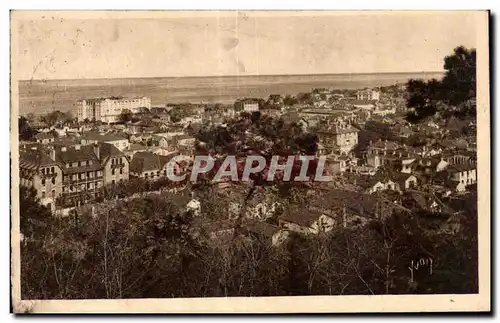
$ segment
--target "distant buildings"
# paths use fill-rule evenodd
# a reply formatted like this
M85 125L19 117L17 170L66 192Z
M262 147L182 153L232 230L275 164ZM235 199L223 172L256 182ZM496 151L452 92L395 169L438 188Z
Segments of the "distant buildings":
M235 110L237 111L241 111L250 113L254 112L259 111L259 104L258 100L254 99L243 99L245 100L240 100L236 101L235 106Z
M169 172L173 172L178 173L180 168L175 164L172 169L169 169L170 166L169 163L171 159L180 154L176 153L172 153L168 155L164 156L154 154L151 152L138 152L135 153L130 165L130 172L133 177L142 178L151 181L156 180L160 178L167 178Z
M361 90L357 91L356 98L357 96L357 100L373 100L377 101L380 100L380 92L376 90L370 89L364 89L366 90Z
M133 113L137 113L140 112L140 108L151 108L151 99L148 97L131 98L112 97L108 98L86 99L77 101L77 116L79 123L86 119L105 122L106 123L118 122L120 120L120 116L123 110L129 110Z

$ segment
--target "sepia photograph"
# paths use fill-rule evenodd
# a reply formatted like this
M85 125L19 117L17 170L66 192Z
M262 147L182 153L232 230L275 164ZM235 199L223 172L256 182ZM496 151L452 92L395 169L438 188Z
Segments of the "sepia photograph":
M11 15L11 294L14 313L286 313L490 311L490 162L489 11L32 11L12 10Z

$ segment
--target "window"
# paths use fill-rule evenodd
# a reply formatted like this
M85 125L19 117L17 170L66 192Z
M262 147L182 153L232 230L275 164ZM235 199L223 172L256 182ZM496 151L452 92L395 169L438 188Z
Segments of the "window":
M41 184L43 187L45 184L45 179L42 179Z
M157 176L160 176L160 171L157 171Z
M42 174L45 174L45 170L46 169L42 168L40 170Z
M82 162L80 161L78 161L78 167L82 166Z
M71 166L71 164L70 163L66 163L66 168L70 168Z
M82 166L86 166L87 165L87 161L83 161L82 164Z
M51 167L51 173L54 173L54 167Z
M82 173L79 173L78 175L78 179L81 180L82 178Z
M123 169L121 167L119 173L122 174L123 173Z
M51 181L54 186L55 184L55 178L53 177Z
M91 164L92 166L92 161L90 159L88 162L89 167Z
M52 197L55 198L55 195L56 193L54 189L50 192L52 193Z
M112 171L112 175L115 175L115 169L113 167Z
M115 183L115 180L112 180L112 185L116 184Z
M45 198L46 194L44 190L42 193L42 199Z

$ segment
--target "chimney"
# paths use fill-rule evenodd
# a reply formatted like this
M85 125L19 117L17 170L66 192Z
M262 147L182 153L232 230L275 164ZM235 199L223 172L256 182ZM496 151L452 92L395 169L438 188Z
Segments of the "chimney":
M56 152L54 147L51 147L50 150L50 157L54 162L56 158Z
M98 144L94 144L93 147L93 151L95 155L98 158L96 159L100 159L100 149Z

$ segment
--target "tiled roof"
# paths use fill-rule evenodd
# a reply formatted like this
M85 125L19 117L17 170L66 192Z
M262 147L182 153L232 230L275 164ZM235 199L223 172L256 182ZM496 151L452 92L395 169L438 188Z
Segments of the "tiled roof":
M52 139L56 137L52 132L42 132L35 135L36 140L37 139L41 139L39 140L46 139Z
M477 168L477 166L473 163L465 163L463 164L454 164L450 165L447 167L447 171L452 172L460 172L472 170Z
M19 167L24 168L35 169L41 166L57 164L50 158L47 151L40 146L31 146L37 149L26 149L20 151L19 162Z
M100 143L99 146L99 157L101 161L103 161L108 158L111 157L121 157L126 155L113 145L108 143Z
M138 173L141 173L145 171L153 171L162 169L174 156L178 155L178 153L172 153L166 156L156 155L151 152L138 152L134 154L134 155L130 165L130 171Z
M119 135L113 134L108 134L102 135L98 133L92 132L86 132L88 133L83 133L81 137L82 140L89 140L103 142L126 140L126 138Z

